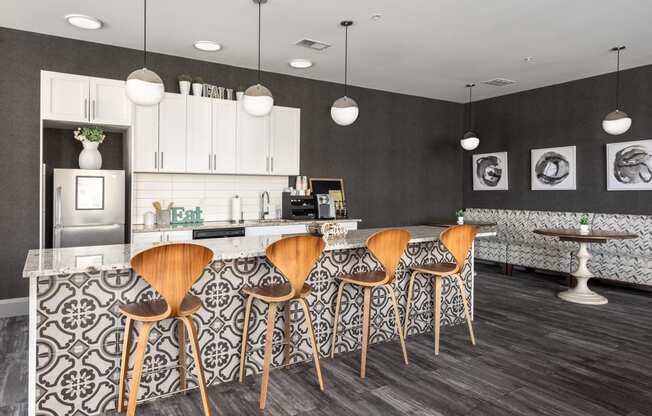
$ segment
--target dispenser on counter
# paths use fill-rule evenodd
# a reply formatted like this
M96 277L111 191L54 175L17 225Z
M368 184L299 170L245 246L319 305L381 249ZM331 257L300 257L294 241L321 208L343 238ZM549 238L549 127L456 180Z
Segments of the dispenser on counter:
M282 192L282 218L290 220L313 220L317 218L316 213L315 196L293 195L289 192Z

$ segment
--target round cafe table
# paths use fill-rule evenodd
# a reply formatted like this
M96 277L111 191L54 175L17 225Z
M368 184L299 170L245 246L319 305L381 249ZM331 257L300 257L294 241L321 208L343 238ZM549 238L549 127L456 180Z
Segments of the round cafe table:
M600 305L608 303L608 299L590 290L588 286L588 280L594 276L587 267L588 260L592 257L588 248L588 243L604 243L609 240L621 240L638 238L638 235L625 232L618 232L595 230L591 230L587 233L582 233L577 229L536 229L534 233L552 237L557 237L561 241L569 241L579 243L579 249L576 254L578 260L579 266L571 275L576 278L577 284L574 288L558 293L558 297L569 302L592 305Z

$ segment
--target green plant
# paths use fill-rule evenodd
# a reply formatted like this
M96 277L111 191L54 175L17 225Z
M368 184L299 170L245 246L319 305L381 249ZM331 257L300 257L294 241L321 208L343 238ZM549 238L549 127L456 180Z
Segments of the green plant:
M77 140L82 142L86 141L91 142L102 143L106 137L104 133L103 129L95 126L89 127L81 127L74 131L74 138Z
M200 77L196 77L193 79L193 83L198 83L203 84L205 83L203 79Z
M589 225L590 222L588 214L584 214L580 216L579 223L581 225Z
M460 218L458 217L463 217L464 215L464 210L462 209L455 211L456 217Z
M189 75L186 74L182 74L178 76L178 81L183 81L192 82L193 78Z

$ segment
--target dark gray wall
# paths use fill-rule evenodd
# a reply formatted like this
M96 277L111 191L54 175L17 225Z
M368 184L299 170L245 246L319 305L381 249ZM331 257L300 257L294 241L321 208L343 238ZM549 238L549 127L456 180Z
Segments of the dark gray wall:
M344 177L351 216L362 218L364 227L416 224L447 216L461 205L460 151L457 143L462 127L462 106L458 104L353 87L348 94L357 100L361 108L360 117L354 125L346 128L335 125L330 119L329 110L331 103L342 94L342 85L277 74L263 74L263 83L272 90L277 104L301 108L301 172L310 177ZM141 66L141 52L132 50L49 36L0 28L0 55L3 59L0 74L0 149L0 211L4 214L0 226L0 236L11 236L11 241L3 240L0 251L0 298L27 296L27 282L20 277L27 250L38 246L38 183L40 69L124 80L132 70ZM248 86L256 81L255 71L152 53L149 66L162 77L168 91L177 92L176 75L186 73L203 77L206 82L229 87Z
M652 138L652 66L645 66L621 72L621 110L626 111L633 119L632 128L621 136L610 136L601 129L601 121L606 114L615 109L615 74L613 73L481 101L473 105L475 130L482 141L477 151L467 153L464 158L464 207L530 209L593 212L652 214L652 192L638 191L606 192L606 144L617 142ZM530 191L530 150L536 148L577 145L577 191ZM509 191L472 191L472 168L471 153L508 151L509 169Z

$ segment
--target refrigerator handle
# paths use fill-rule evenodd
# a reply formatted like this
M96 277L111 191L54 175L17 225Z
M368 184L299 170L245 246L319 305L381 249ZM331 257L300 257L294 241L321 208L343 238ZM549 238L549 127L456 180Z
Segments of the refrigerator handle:
M62 220L62 208L61 203L62 187L60 186L56 188L55 195L55 222L54 226L57 227L61 226Z

